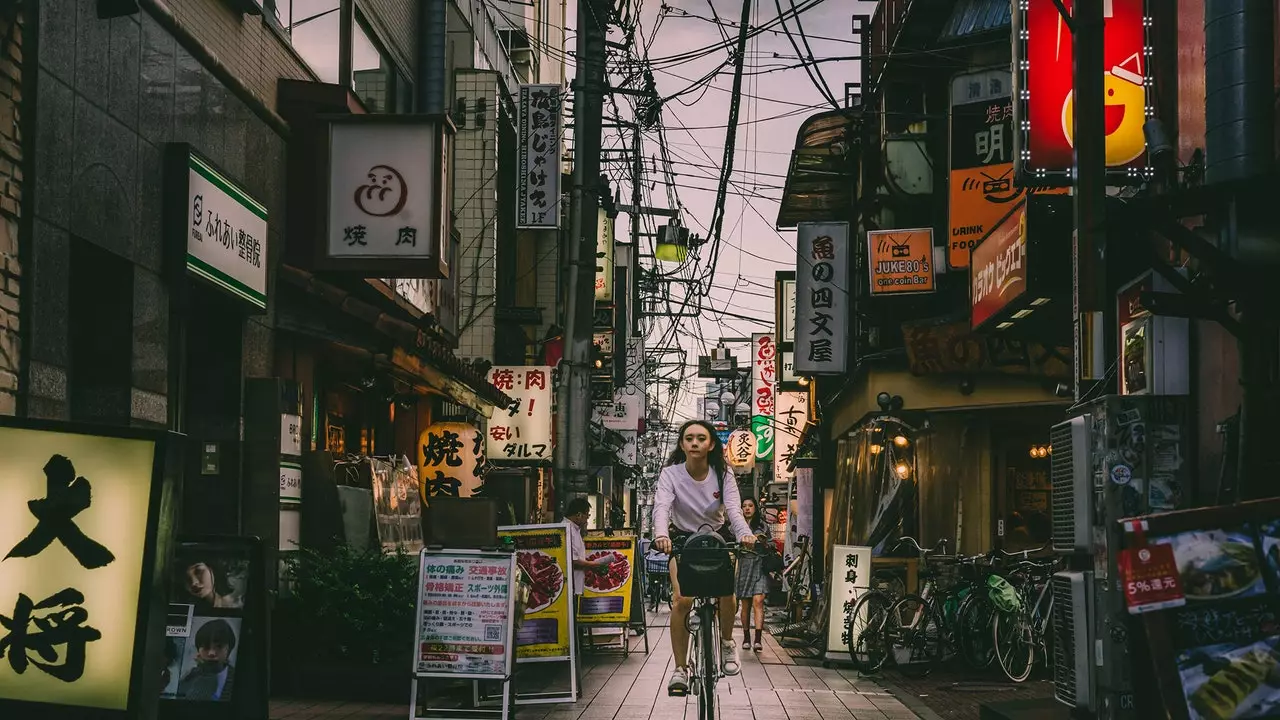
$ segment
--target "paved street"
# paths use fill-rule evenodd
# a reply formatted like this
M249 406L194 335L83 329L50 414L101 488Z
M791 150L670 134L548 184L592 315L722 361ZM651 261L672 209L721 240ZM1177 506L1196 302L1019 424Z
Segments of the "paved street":
M758 655L744 652L742 674L718 685L722 715L728 720L915 720L918 716L875 681L857 677L856 672L798 664L767 635L765 650ZM662 625L649 628L651 654L644 655L640 637L630 639L635 652L626 657L619 653L589 655L584 675L584 699L574 704L521 707L516 716L521 720L664 720L697 717L696 698L669 698L664 690L673 663L664 614L653 620ZM272 720L378 720L408 717L408 706L279 700L272 703Z

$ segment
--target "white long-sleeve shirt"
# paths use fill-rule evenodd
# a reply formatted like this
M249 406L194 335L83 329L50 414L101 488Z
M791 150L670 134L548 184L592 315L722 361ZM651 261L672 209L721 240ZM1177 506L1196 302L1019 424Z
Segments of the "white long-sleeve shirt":
M721 498L715 468L710 468L705 478L699 481L690 476L684 463L665 467L661 472L656 486L653 515L655 538L668 535L668 528L673 526L679 531L693 533L705 529L717 530L724 525L727 517L736 539L753 534L742 515L740 494L735 480L732 476L725 478L723 498Z

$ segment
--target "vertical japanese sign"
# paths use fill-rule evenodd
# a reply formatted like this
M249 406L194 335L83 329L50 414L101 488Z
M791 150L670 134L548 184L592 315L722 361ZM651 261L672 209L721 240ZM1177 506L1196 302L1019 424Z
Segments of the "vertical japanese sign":
M870 294L875 295L931 293L935 291L935 269L933 265L933 233L931 228L867 231Z
M209 162L194 152L188 150L187 175L189 221L186 244L187 248L186 263L187 271L260 309L266 307L268 214L265 206L248 195L246 191L213 168Z
M794 476L794 470L787 469L797 449L802 435L808 422L808 397L805 391L784 391L777 394L774 421L775 444L774 453L774 482L790 482Z
M142 657L135 649L146 642L149 597L142 596L142 587L151 585L147 550L167 541L155 536L154 514L157 447L156 440L98 436L3 426L0 430L0 613L0 701L19 701L123 711L128 710L131 690L137 690L135 660Z
M614 247L614 219L609 217L604 209L599 209L597 225L597 245L595 258L594 295L596 301L608 304L613 301L614 271L615 266Z
M496 410L488 422L485 455L490 460L550 460L552 451L552 393L551 370L550 366L497 366L490 369L489 379L494 386L514 399L508 408Z
M1039 185L1069 185L1073 163L1073 116L1074 60L1071 33L1053 0L1029 0L1013 5L1015 85L1014 127L1022 129L1015 137L1015 157L1022 158L1017 172ZM1147 41L1148 21L1144 0L1110 0L1104 3L1104 30L1105 160L1113 180L1139 180L1146 175L1144 123L1152 110L1148 74L1151 70L1152 49ZM1073 8L1073 0L1062 0L1068 12Z
M432 423L419 436L417 460L422 499L429 504L431 498L439 496L456 497L470 497L481 484L485 469L484 436L477 428L467 423L455 422Z
M511 556L425 551L420 554L416 635L418 651L414 666L415 675L448 675L505 677L509 670L512 612L513 565Z
M950 141L949 212L948 265L953 268L969 267L970 250L1009 209L1009 204L1021 197L1023 190L1014 185L1012 102L1009 70L999 69L959 75L952 82Z
M608 429L620 431L638 431L644 416L646 401L643 337L629 337L626 342L626 382L620 387L613 390L612 400L594 403L593 415Z
M774 433L772 425L775 403L777 359L777 346L771 333L754 333L752 337L752 369L751 422L752 432L756 440L756 458L765 460L771 457L774 445Z
M499 527L498 532L499 538L511 538L515 546L517 564L527 575L531 583L531 592L526 604L523 624L516 636L517 658L523 660L535 658L541 660L570 659L570 640L573 630L572 595L567 527L563 522L555 524Z
M839 374L846 372L849 317L849 274L850 252L848 223L800 223L797 228L796 298L794 353L796 372L801 375Z
M371 120L371 116L355 115L332 121L329 127L329 160L327 230L324 258L331 268L378 272L397 277L447 277L450 218L447 152L452 125L439 118L395 121Z
M594 562L607 559L610 563L604 572L585 572L585 587L580 610L577 619L584 624L616 624L629 622L631 613L632 589L634 579L636 536L616 534L610 537L587 537L583 539L588 561Z
M778 281L778 312L774 323L778 333L777 343L784 345L795 342L796 305L797 297L797 282L795 278L786 278Z
M827 647L844 657L848 656L847 648L858 638L848 636L853 609L860 597L868 591L872 574L872 548L863 546L833 545L832 564L831 597L829 611ZM854 626L854 634L859 633L862 628Z
M560 225L561 135L562 98L560 85L555 84L520 85L518 104L518 162L517 228L524 229L556 228Z

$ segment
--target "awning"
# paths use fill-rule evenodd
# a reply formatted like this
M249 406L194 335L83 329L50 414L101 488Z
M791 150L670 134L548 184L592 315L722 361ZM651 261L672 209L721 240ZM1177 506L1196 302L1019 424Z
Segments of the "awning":
M371 304L332 284L325 282L309 272L287 265L281 265L279 276L282 281L306 292L308 296L314 298L394 342L396 347L377 358L386 370L406 375L486 416L490 415L495 407L508 407L513 399L492 385L482 371L459 358L446 346L412 323L390 315Z
M776 223L777 229L792 228L799 222L848 220L853 212L856 198L859 138L862 116L860 109L828 111L811 116L799 127Z
M1007 32L1011 25L1011 3L1006 0L957 0L955 5L938 39L939 43L946 43L970 39L976 36L999 31Z

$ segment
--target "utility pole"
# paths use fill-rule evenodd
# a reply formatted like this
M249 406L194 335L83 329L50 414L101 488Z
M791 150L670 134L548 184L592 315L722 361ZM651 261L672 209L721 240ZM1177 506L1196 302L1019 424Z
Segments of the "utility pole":
M1089 367L1094 378L1105 378L1107 358L1114 358L1114 353L1105 353L1110 337L1106 331L1104 319L1110 299L1106 268L1106 194L1104 60L1104 0L1077 0L1072 7L1073 17L1069 19L1074 44L1074 214L1075 228L1074 267L1075 339L1075 397L1077 401L1090 390L1082 386Z
M613 0L578 0L575 77L573 81L574 101L574 159L570 231L566 244L570 271L567 276L564 351L561 363L557 415L557 440L554 455L555 488L559 515L563 517L569 481L585 474L588 469L588 427L591 417L589 362L591 358L597 237L598 193L606 56L607 25L613 10Z

